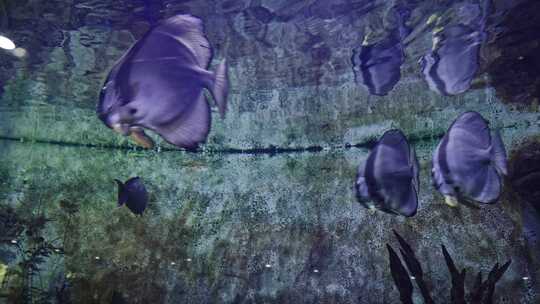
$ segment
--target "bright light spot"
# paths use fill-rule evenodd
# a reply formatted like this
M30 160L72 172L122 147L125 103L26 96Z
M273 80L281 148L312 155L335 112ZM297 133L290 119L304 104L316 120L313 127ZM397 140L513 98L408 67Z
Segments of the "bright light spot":
M19 58L25 57L27 55L27 51L25 49L18 47L19 48L15 48L12 52L13 55Z
M8 50L14 50L16 47L12 40L9 39L9 38L2 36L0 36L0 48Z
M187 262L191 262L193 260L191 258L187 258L186 260Z
M409 277L413 280L417 279L413 276Z
M13 239L15 240L11 240L11 243L16 244L17 242L17 240Z
M100 260L100 257L98 256L95 257L96 260Z
M313 272L315 273L319 273L319 270L318 269L314 269Z
M169 263L173 266L177 264L174 262Z
M56 252L60 252L60 249L57 248L53 250Z
M521 279L525 280L529 280L529 277L524 277Z
M266 269L267 268L271 268L271 265L269 264L265 264Z

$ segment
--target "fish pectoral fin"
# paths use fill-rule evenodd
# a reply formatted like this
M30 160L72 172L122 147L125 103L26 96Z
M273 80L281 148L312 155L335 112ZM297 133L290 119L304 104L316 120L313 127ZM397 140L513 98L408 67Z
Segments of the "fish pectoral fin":
M148 149L152 149L154 146L154 142L151 137L145 134L144 130L142 129L137 129L130 132L130 137L139 145L143 147Z
M444 197L445 201L444 199L445 204L446 204L451 207L457 207L458 205L458 199L456 197L445 195Z

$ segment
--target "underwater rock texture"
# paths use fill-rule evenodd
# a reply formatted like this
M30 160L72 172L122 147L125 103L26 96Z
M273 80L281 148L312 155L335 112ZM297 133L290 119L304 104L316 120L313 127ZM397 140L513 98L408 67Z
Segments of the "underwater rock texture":
M466 110L476 110L501 131L508 150L527 136L540 133L538 105L515 109L492 88L478 88L454 97L443 97L427 89L416 60L432 46L429 17L435 13L451 20L459 6L457 1L418 1L410 20L413 28L400 81L386 97L371 96L354 82L351 60L352 50L365 40L379 40L393 21L388 14L391 4L386 1L241 0L209 1L0 0L0 29L29 53L22 60L0 50L0 171L0 203L24 214L44 214L53 221L46 224L46 238L61 242L65 252L60 261L46 262L36 282L53 296L64 284L75 303L110 303L112 297L135 303L398 303L399 297L388 270L386 243L396 244L391 229L396 229L413 246L431 286L433 298L445 302L450 284L443 256L433 250L444 243L458 265L487 273L494 263L513 259L510 268L497 284L496 301L504 303L538 303L538 271L531 271L530 252L522 235L521 213L515 197L507 192L500 203L475 209L449 209L430 184L430 158L436 143L455 117ZM203 18L209 38L218 58L227 58L230 65L230 108L225 120L214 119L205 153L128 149L134 145L105 127L95 116L96 98L108 69L120 55L158 19L179 13L192 13ZM356 201L353 188L357 166L367 155L367 150L347 146L373 141L390 128L401 128L417 149L422 169L419 214L410 219L365 210ZM123 180L136 175L143 177L150 193L150 205L142 218L135 218L126 208L116 209L114 177ZM271 147L324 147L319 153L281 153L274 156L254 153L221 153L227 149ZM13 269L20 259L13 250L1 247L0 262ZM17 283L15 273L3 286ZM163 147L171 147L155 137Z

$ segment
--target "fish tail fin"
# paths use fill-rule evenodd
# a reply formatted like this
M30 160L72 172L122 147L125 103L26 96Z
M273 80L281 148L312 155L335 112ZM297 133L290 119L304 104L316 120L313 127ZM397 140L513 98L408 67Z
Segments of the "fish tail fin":
M123 183L119 180L118 179L114 179L118 186L118 201L117 199L118 207L119 207L126 203L127 199L127 193Z
M492 137L491 148L491 160L495 167L498 172L503 175L507 175L507 158L505 149L504 144L501 137L499 132L495 131Z
M220 113L220 114L223 119L227 110L227 101L229 81L228 78L228 71L227 66L225 58L218 66L216 71L214 74L214 82L211 89L211 92L214 98Z

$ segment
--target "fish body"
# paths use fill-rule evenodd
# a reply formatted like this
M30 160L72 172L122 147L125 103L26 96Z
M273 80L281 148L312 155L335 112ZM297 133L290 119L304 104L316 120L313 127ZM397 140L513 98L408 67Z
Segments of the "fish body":
M352 60L355 77L357 83L366 87L370 94L383 96L389 93L394 87L401 77L401 66L405 59L403 39L412 31L404 25L410 14L409 10L399 7L395 8L395 10L399 24L386 38L376 43L368 45L362 45L358 50L354 50Z
M118 186L118 205L119 207L125 204L131 212L137 215L142 215L147 206L148 202L148 194L146 189L142 181L139 177L133 177L128 180L124 183L116 179L115 180Z
M487 122L478 112L465 112L455 120L438 145L433 155L433 161L432 176L434 185L439 192L445 196L445 202L452 206L456 206L458 201L486 203L494 203L500 195L502 188L503 176L507 174L506 153L502 139L497 131L492 135Z
M382 137L368 156L365 162L359 166L356 184L358 200L367 208L372 209L378 209L386 212L403 215L409 217L415 215L418 207L419 175L419 167L415 152L409 145L405 136L400 130L391 130L384 133Z
M200 19L189 15L176 15L161 22L151 29L126 52L112 68L101 91L97 112L98 116L107 126L124 135L132 135L135 140L144 146L150 147L154 145L149 137L144 134L144 128L154 131L164 138L167 142L182 148L194 148L206 140L211 124L210 106L203 93L205 88L212 94L222 117L226 113L228 87L227 70L225 60L218 65L216 72L211 72L207 69L212 57L212 49L204 34L203 25Z

